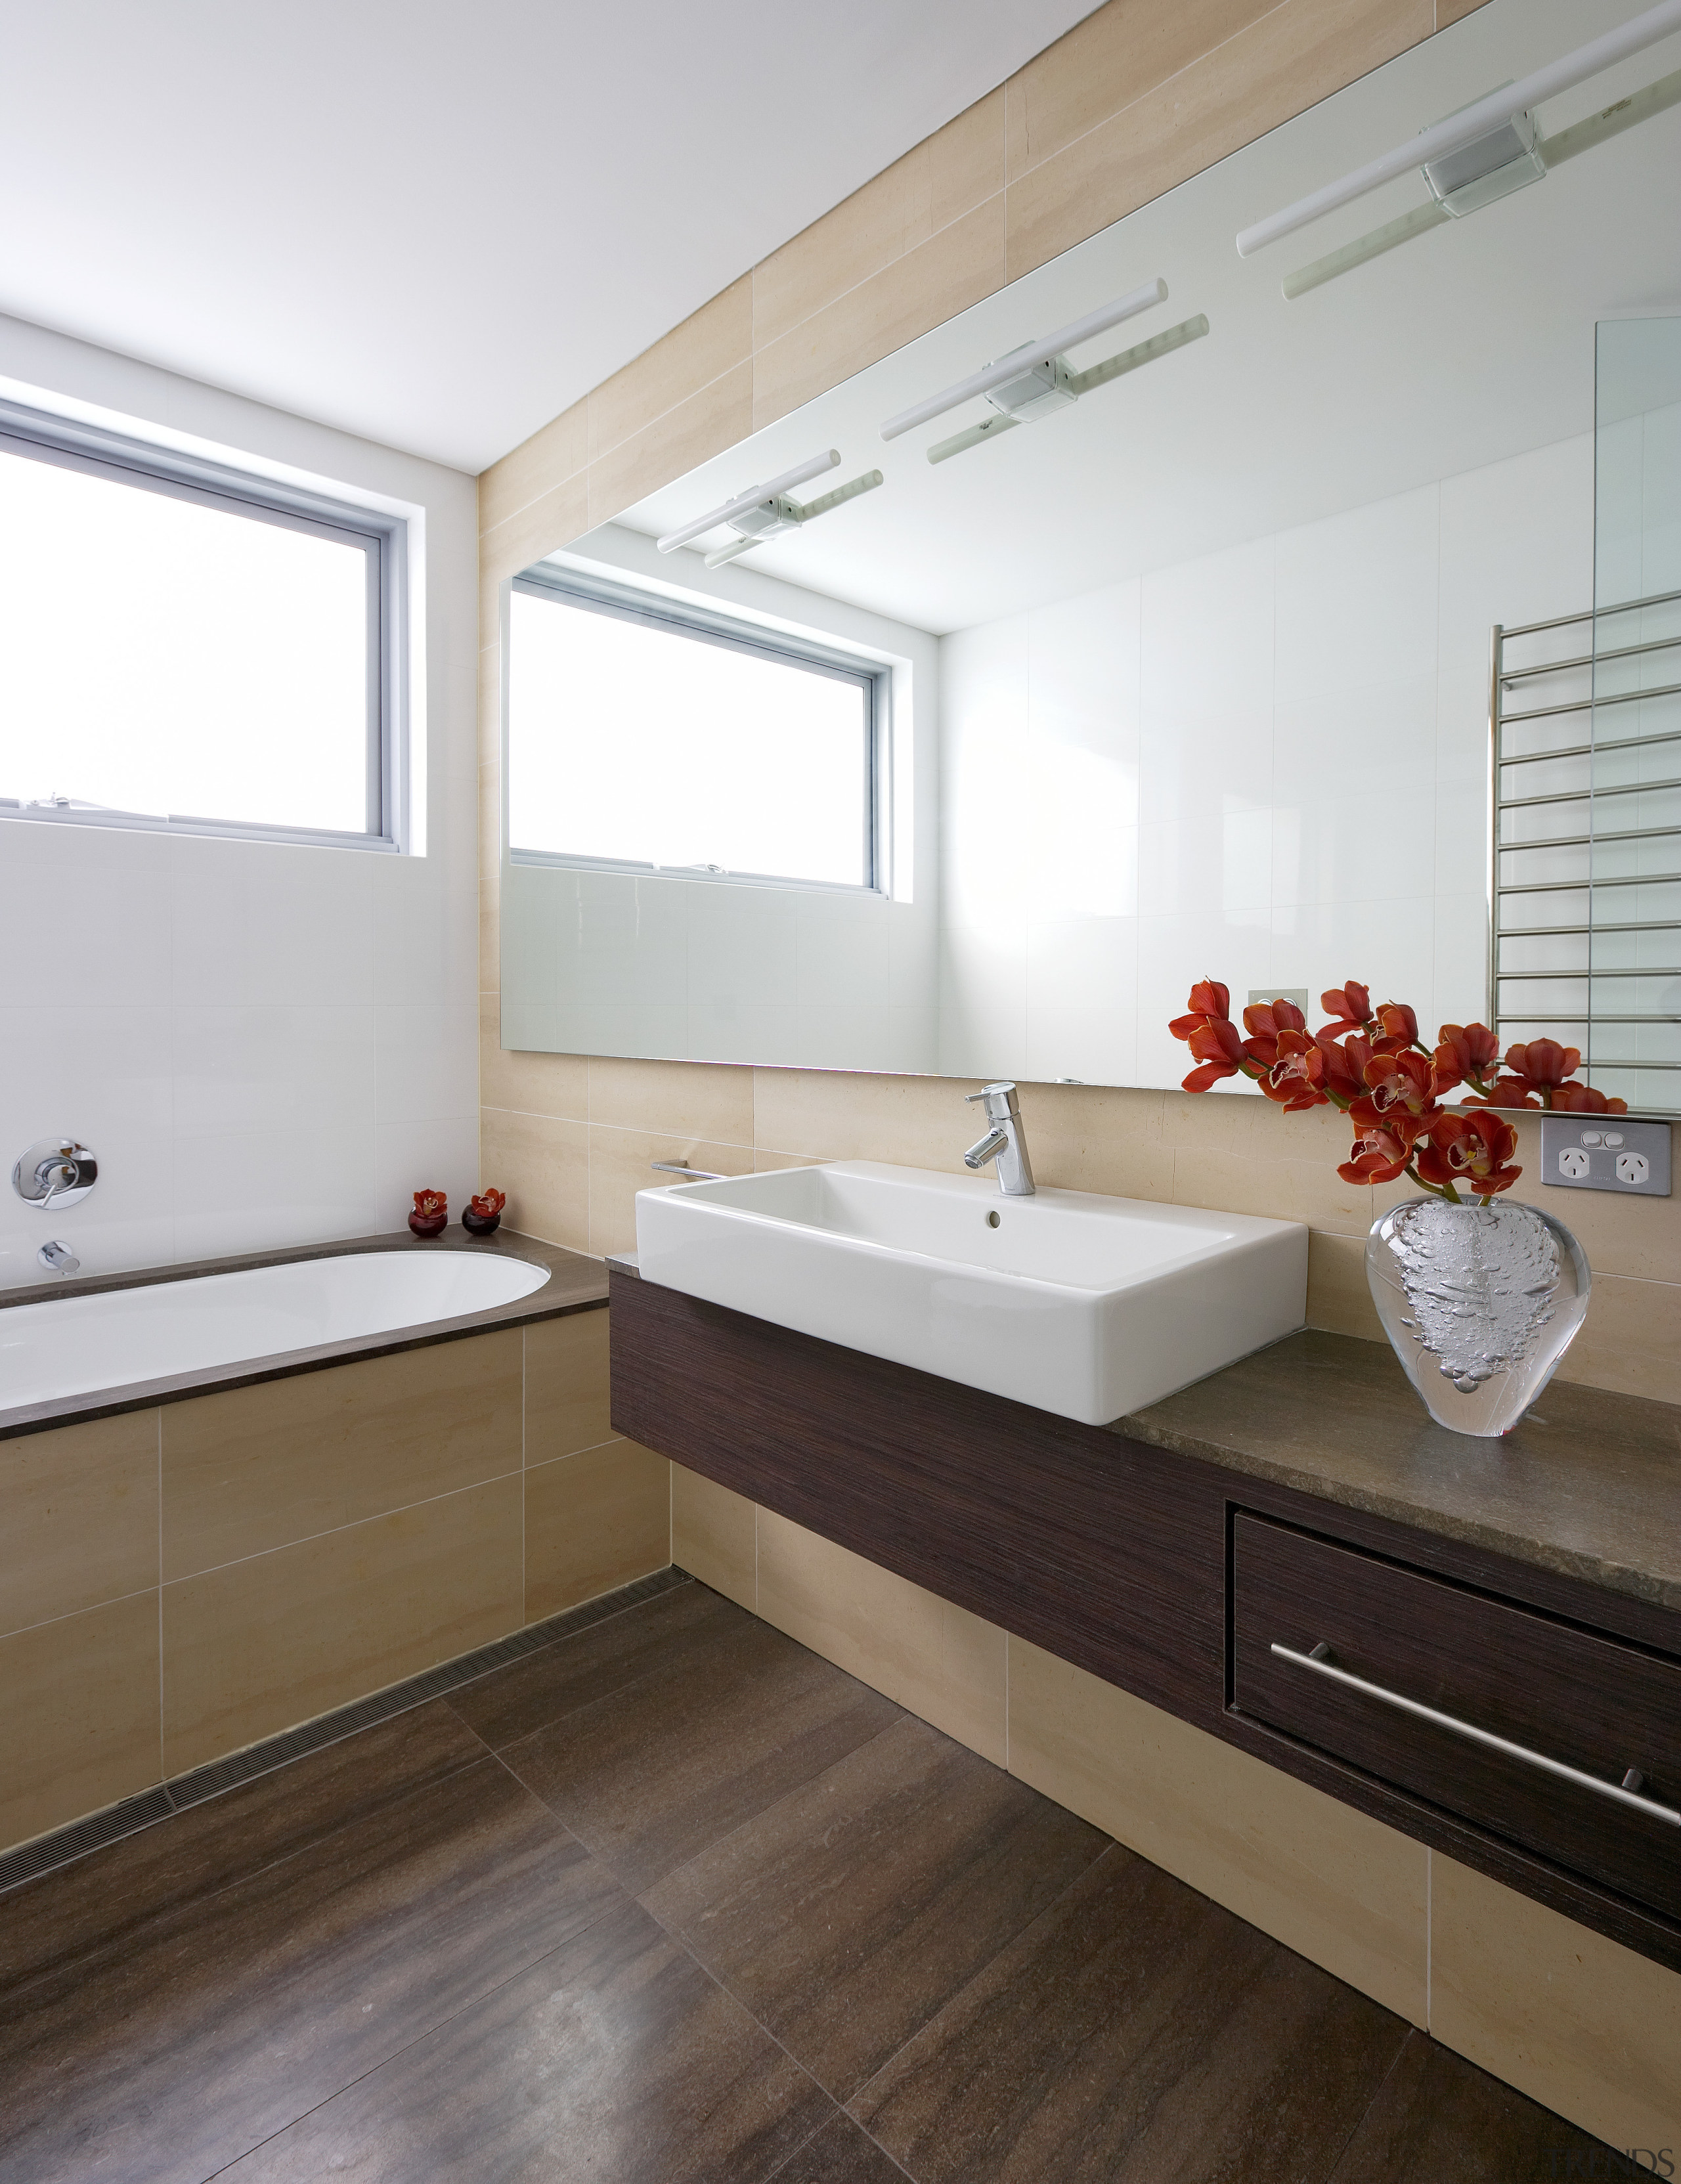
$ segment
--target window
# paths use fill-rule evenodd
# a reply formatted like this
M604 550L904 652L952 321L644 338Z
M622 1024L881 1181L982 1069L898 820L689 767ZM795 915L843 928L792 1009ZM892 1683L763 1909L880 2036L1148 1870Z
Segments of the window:
M402 521L92 431L0 406L0 816L285 838L388 849L398 846L400 793L397 740L403 532Z
M883 670L782 637L625 590L572 578L532 571L515 580L510 609L509 717L509 840L514 861L815 887L875 889L879 861L876 783Z

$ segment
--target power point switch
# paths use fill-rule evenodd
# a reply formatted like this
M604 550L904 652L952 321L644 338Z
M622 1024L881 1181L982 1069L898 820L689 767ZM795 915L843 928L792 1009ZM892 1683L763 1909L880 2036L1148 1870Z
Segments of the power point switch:
M1590 1190L1652 1196L1669 1196L1671 1190L1671 1125L1665 1122L1617 1117L1613 1128L1602 1118L1589 1123L1579 1113L1549 1112L1540 1117L1542 1154L1539 1173L1544 1185L1570 1190Z

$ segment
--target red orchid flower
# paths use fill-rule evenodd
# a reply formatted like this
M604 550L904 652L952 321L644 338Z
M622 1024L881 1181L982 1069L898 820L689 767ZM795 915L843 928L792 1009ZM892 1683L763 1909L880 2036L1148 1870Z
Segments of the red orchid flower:
M500 1215L507 1203L506 1194L493 1188L470 1199L470 1209L476 1215L487 1218Z
M1551 1104L1554 1110L1595 1114L1627 1114L1627 1102L1620 1098L1609 1098L1598 1089L1584 1084L1567 1084L1554 1088Z
M1350 1159L1339 1166L1338 1173L1344 1180L1354 1184L1391 1182L1405 1172L1422 1124L1410 1115L1400 1113L1389 1117L1356 1124Z
M1445 1024L1440 1027L1433 1058L1439 1091L1444 1091L1466 1080L1478 1084L1500 1060L1496 1036L1484 1025L1477 1022L1468 1026Z
M1245 1043L1245 1050L1255 1060L1255 1049L1264 1043L1273 1045L1274 1059L1259 1079L1261 1091L1291 1112L1328 1103L1322 1087L1326 1072L1325 1055L1316 1042L1300 1027L1284 1027L1272 1042L1252 1039ZM1246 1017L1260 1011L1246 1011Z
M1417 1156L1417 1173L1422 1180L1439 1188L1464 1184L1475 1196L1486 1197L1510 1188L1520 1177L1521 1169L1508 1164L1517 1148L1517 1131L1511 1124L1483 1109L1467 1115L1442 1114L1432 1124L1427 1143Z
M1188 998L1188 1013L1170 1022L1169 1029L1175 1038L1188 1041L1196 1028L1207 1021L1229 1021L1230 989L1220 982L1205 979L1194 985Z
M1526 1077L1502 1073L1490 1084L1485 1084L1481 1095L1466 1095L1465 1105L1506 1109L1537 1109L1544 1104L1540 1099L1531 1096L1535 1089Z
M423 1217L429 1218L447 1211L447 1195L437 1190L422 1190L414 1193L415 1211Z
M1245 1029L1252 1035L1244 1043L1244 1051L1259 1067L1270 1070L1277 1060L1279 1035L1286 1030L1300 1034L1305 1028L1305 1017L1297 1006L1281 997L1270 1003L1251 1005L1244 1009L1243 1020Z
M1333 1035L1338 1027L1328 1024L1315 1034L1315 1039L1325 1058L1324 1084L1328 1094L1347 1105L1366 1095L1365 1068L1372 1058L1371 1043L1362 1035L1355 1033L1339 1041Z
M1412 1050L1389 1050L1385 1042L1378 1042L1362 1074L1370 1096L1357 1101L1352 1112L1357 1121L1383 1120L1401 1111L1417 1118L1425 1116L1433 1110L1437 1085L1432 1059Z
M1376 1013L1381 1035L1373 1041L1374 1052L1395 1054L1418 1043L1418 1028L1416 1013L1409 1005L1389 1002L1380 1006Z
M1565 1046L1550 1039L1544 1038L1524 1044L1514 1044L1506 1050L1506 1064L1512 1072L1526 1080L1529 1087L1541 1093L1545 1105L1551 1090L1572 1075L1581 1063L1580 1050Z
M1350 1030L1364 1031L1372 1017L1369 989L1355 982L1348 982L1341 988L1322 992L1322 1006L1333 1021L1321 1031L1338 1037Z
M1224 1078L1238 1074L1245 1059L1241 1039L1236 1027L1225 1017L1210 1015L1200 1017L1190 1033L1177 1034L1187 1038L1193 1056L1200 1066L1193 1069L1183 1081L1185 1090L1202 1093Z

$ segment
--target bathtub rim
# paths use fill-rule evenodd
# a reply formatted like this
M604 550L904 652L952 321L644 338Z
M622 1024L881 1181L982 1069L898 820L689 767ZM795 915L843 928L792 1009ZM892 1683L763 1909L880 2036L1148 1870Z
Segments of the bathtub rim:
M17 1306L330 1258L398 1251L460 1252L543 1266L550 1279L528 1295L466 1314L183 1373L80 1393L0 1410L0 1440L324 1369L338 1364L401 1352L586 1311L606 1309L609 1286L604 1261L517 1232L498 1231L488 1238L476 1238L453 1224L438 1239L417 1239L409 1232L355 1238L0 1290L0 1312Z

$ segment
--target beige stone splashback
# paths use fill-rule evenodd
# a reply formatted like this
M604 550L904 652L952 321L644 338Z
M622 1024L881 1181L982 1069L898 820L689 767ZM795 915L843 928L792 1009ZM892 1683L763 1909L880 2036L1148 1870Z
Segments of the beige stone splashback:
M499 586L520 569L1464 15L1464 0L1194 0L1170 9L1149 0L1111 0L994 92L914 149L481 477L481 1163L484 1179L512 1190L512 1218L526 1231L598 1255L632 1245L634 1195L660 1158L732 1173L810 1158L867 1157L954 1169L966 1134L962 1081L503 1053L498 1038ZM1328 1113L1286 1117L1259 1099L1036 1084L1022 1097L1036 1169L1044 1183L1303 1220L1311 1228L1309 1318L1319 1328L1379 1338L1363 1274L1362 1240L1375 1214L1400 1195L1344 1185L1335 1175L1346 1127ZM1588 1384L1681 1401L1681 1216L1673 1200L1621 1202L1578 1191L1562 1211L1594 1264L1595 1304L1564 1370ZM1521 1195L1535 1195L1539 1132L1524 1124Z

